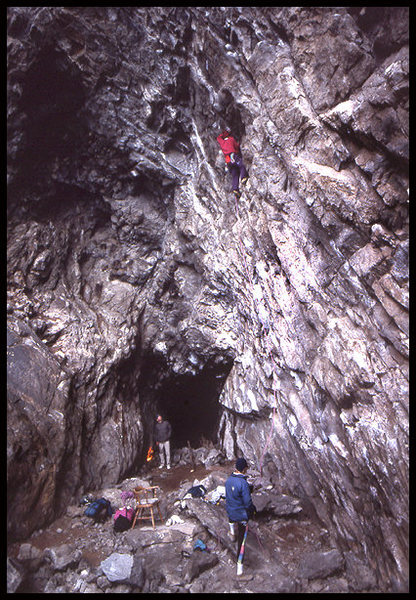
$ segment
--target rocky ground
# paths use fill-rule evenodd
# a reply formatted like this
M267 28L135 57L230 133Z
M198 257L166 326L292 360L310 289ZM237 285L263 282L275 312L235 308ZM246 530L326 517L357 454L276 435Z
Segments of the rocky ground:
M245 574L251 578L242 582L236 577L235 545L229 538L224 498L217 505L209 501L210 492L224 483L234 464L222 459L211 466L179 462L170 470L147 467L135 477L127 479L116 486L93 491L92 495L109 499L113 508L120 506L120 491L132 489L137 485L159 485L161 489L161 507L163 522L156 520L156 527L142 523L125 532L115 533L110 517L103 523L96 523L84 514L85 505L69 505L65 514L46 528L35 533L25 542L12 544L8 549L8 591L23 593L82 593L187 592L194 593L269 592L288 593L376 591L374 577L348 553L344 555L334 548L327 529L295 497L278 493L270 480L250 471L248 480L254 484L253 496L258 512L249 529L245 561ZM201 483L209 490L205 498L183 498L190 487ZM206 551L193 549L197 539L205 543Z

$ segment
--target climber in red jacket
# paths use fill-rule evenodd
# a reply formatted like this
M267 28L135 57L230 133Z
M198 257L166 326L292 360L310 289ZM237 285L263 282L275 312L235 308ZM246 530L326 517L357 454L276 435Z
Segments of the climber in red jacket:
M216 138L223 152L229 170L232 176L232 188L236 198L240 198L239 181L241 177L241 183L245 183L248 178L248 174L244 165L240 149L240 144L231 136L229 132L225 130Z

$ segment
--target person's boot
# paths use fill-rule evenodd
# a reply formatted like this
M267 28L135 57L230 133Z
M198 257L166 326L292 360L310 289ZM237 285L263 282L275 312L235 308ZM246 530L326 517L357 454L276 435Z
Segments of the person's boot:
M239 190L233 190L234 195L236 199L239 199L241 196L241 194Z
M241 179L241 183L244 184L248 181L248 176L245 177Z
M253 579L254 576L252 574L248 574L244 573L243 568L243 564L239 563L237 563L237 580L240 581L248 581L252 579Z
M236 540L235 524L233 523L229 523L230 533L230 535L231 541L235 542Z

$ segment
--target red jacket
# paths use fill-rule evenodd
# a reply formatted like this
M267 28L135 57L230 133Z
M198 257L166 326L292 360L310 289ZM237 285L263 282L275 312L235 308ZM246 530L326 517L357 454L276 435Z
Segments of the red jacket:
M230 162L230 153L240 153L240 144L231 136L226 136L222 132L217 138L217 140L220 145L225 157L226 163ZM224 139L225 136L227 139Z

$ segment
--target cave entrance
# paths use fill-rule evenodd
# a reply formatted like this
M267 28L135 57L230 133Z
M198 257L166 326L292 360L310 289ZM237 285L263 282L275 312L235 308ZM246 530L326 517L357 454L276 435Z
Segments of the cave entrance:
M216 443L221 410L218 399L232 365L222 366L207 366L199 373L195 375L186 374L171 377L165 381L161 387L158 404L158 409L162 416L169 421L172 427L171 445L172 449L184 447L189 443L192 448L197 448L207 442Z
M203 442L217 443L217 438L220 420L222 413L219 397L233 364L234 357L227 354L214 356L209 359L201 370L194 374L188 373L179 374L172 371L164 357L152 353L142 357L140 368L140 374L135 386L139 394L145 432L144 446L142 450L141 461L145 460L148 448L153 439L153 432L157 414L162 414L163 418L169 421L172 427L171 446L171 453L176 449L185 447L189 444L193 448L199 448Z

